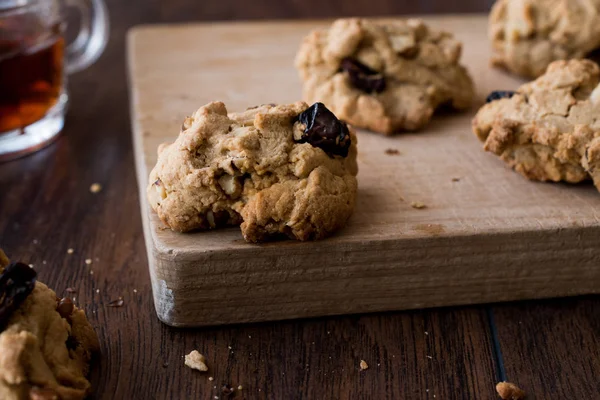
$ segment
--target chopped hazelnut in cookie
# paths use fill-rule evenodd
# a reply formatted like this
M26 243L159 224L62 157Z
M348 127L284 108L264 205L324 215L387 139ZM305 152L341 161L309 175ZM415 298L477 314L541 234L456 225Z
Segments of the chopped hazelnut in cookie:
M173 144L160 145L158 161L150 175L148 190L149 203L158 215L171 229L181 232L216 228L228 225L240 225L245 239L250 242L259 242L281 234L300 240L321 239L341 228L352 213L357 189L356 138L352 130L321 103L310 106L303 102L287 105L266 105L250 108L240 113L228 113L223 103L213 102L202 107L184 121L181 133Z
M532 180L576 183L592 178L597 188L600 188L600 103L594 99L600 85L600 67L594 62L587 60L571 60L569 61L557 61L551 64L545 74L506 96L491 96L490 101L480 109L473 121L473 131L484 144L484 149L497 155L518 172Z
M473 93L473 83L465 68L460 65L461 44L449 33L430 30L421 20L411 19L407 20L381 21L354 18L337 20L327 29L313 31L304 40L296 57L295 63L303 82L304 99L309 102L321 101L339 117L356 126L387 134L405 130L417 130L427 124L438 107L448 105L456 109L467 109L471 104Z

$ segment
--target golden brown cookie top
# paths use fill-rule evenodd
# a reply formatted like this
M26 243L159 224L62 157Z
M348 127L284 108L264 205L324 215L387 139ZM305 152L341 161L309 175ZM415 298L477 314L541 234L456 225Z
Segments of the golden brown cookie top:
M489 32L494 54L491 63L505 68L515 73L529 77L541 76L551 62L562 59L581 58L600 46L600 0L573 1L569 0L498 0L490 13Z
M307 101L323 101L337 115L355 125L389 134L397 130L418 129L428 122L437 106L446 103L458 109L469 108L473 95L473 84L467 72L459 63L462 46L450 33L432 30L423 21L416 19L385 21L352 18L336 20L329 28L314 31L305 38L297 54L295 64L304 83L304 96Z
M480 109L473 121L473 131L484 143L484 148L500 156L521 173L531 179L576 182L591 178L600 186L600 133L600 66L589 60L570 60L568 61L556 61L549 66L546 73L537 79L520 87L516 92L508 92L501 96L491 96L491 101Z
M300 194L317 176L338 178L324 192L340 190L340 196L352 198L347 203L353 206L356 189L356 138L352 130L322 105L316 104L310 107L302 102L285 105L261 105L230 115L222 102L212 102L202 107L184 121L181 132L175 142L159 146L159 160L150 175L148 194L150 204L166 224L176 231L214 228L225 225L236 225L248 218L250 209L263 216L267 215L275 220L265 222L268 226L293 227L300 217L294 214L295 207L284 210L269 204L270 209L262 208L273 199L265 194L278 192L280 186L294 186L294 198L285 200L298 207L305 202L323 202L324 207L329 200L317 196L300 198ZM285 229L287 235L304 240L306 235L295 235L296 230ZM345 222L349 214L346 206L338 220ZM263 238L249 234L245 231L244 236L252 242ZM281 192L276 199L287 194Z

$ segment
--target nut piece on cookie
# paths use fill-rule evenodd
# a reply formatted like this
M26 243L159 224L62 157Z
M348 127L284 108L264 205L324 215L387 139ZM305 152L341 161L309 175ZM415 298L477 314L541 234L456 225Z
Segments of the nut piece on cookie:
M212 102L202 107L184 121L181 133L174 143L159 146L158 162L150 174L147 191L149 202L162 221L175 231L183 232L211 229L229 225L240 225L244 238L250 242L258 242L283 235L300 240L323 239L342 227L353 212L357 188L356 137L351 129L320 102L310 106L302 102L286 105L263 105L230 115L222 102Z
M472 123L473 131L484 144L484 149L497 155L518 172L532 180L576 183L592 178L597 188L600 188L600 67L590 60L570 60L568 61L556 61L549 66L547 72L536 80L522 86L515 92L507 92L502 96L489 96L490 101L480 109Z
M414 19L389 21L354 19L337 19L330 28L313 31L305 38L296 57L295 64L303 81L304 99L309 102L321 101L340 118L355 126L386 134L409 130L418 130L428 123L437 108L445 104L459 110L468 108L471 104L474 90L472 81L465 68L459 64L462 48L461 44L449 33L430 30L421 20Z
M98 339L82 310L77 308L69 299L59 299L54 292L42 283L36 281L36 272L27 265L19 262L10 263L0 250L0 332L0 399L10 400L49 399L84 399L90 390L90 383L86 378L93 353L99 350Z
M534 78L543 74L550 63L557 60L581 58L600 46L600 0L575 1L571 0L498 0L493 6L489 20L489 34L493 50L492 64L523 76Z

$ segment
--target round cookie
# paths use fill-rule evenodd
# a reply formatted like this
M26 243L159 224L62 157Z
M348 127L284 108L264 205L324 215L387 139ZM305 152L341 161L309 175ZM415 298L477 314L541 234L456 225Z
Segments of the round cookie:
M222 102L212 102L202 107L184 121L180 135L173 144L160 145L158 161L151 173L147 190L149 202L158 215L171 229L181 232L215 228L228 225L240 225L244 238L250 242L257 242L281 235L300 240L321 239L340 229L351 215L354 207L357 188L356 137L344 122L339 121L323 104L317 103L310 107L302 102L286 105L264 105L252 108L240 113L229 113Z
M473 131L484 144L484 149L499 156L519 173L532 180L549 181L561 181L576 183L592 178L600 190L600 67L590 60L570 60L568 61L556 61L549 66L547 72L536 80L522 86L515 92L504 92L489 98L490 102L480 109L473 121Z
M492 64L523 76L534 78L543 74L550 63L557 60L566 59L581 58L600 46L600 0L575 1L571 0L498 0L493 6L489 21L489 33L493 49Z
M296 57L295 64L303 81L303 97L307 102L322 101L340 118L355 126L386 134L409 130L418 130L428 123L439 106L448 105L456 109L466 109L471 105L473 94L473 83L465 68L458 64L463 46L448 33L430 30L421 20L414 19L383 22L365 19L338 19L327 29L315 30L305 38Z

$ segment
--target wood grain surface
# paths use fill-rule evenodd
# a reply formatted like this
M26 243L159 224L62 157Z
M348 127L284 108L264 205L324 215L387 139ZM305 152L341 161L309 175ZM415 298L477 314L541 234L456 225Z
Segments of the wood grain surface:
M101 353L92 369L93 399L213 399L222 382L240 385L251 389L238 398L255 399L428 399L496 399L493 388L499 373L487 317L492 314L499 334L505 372L538 398L598 399L598 348L599 297L501 305L490 313L483 307L457 308L257 324L205 329L172 329L161 323L155 316L142 231L131 141L125 68L125 31L137 23L269 18L316 18L358 14L391 15L404 13L486 11L490 1L420 1L364 0L349 2L281 1L108 0L112 21L110 45L96 65L70 78L71 105L63 137L54 145L30 157L0 165L0 245L13 257L35 264L43 280L62 294L67 287L78 288L78 303L84 307L101 340ZM182 356L194 348L208 355L211 372L204 376L183 366ZM122 295L126 301L122 308L109 308L106 303ZM93 196L88 189L94 181L103 184L103 191ZM365 359L371 368L361 373L357 372L360 359ZM83 260L93 258L93 264L88 268ZM66 254L69 247L76 251L73 255Z
M428 26L452 32L464 45L462 61L474 78L478 94L472 110L437 115L421 132L386 137L358 129L358 196L355 210L347 225L332 237L318 242L275 241L264 245L246 244L238 228L183 234L167 229L145 202L148 173L156 163L158 144L175 140L183 120L201 106L217 99L223 101L230 111L241 111L261 103L290 104L301 99L301 83L292 62L300 42L311 30L329 25L322 21L160 25L139 27L130 33L128 52L132 99L134 147L142 200L142 210L156 307L160 320L174 326L195 326L467 304L596 293L600 292L600 249L595 246L600 230L600 221L597 217L598 191L591 185L556 185L530 182L508 168L493 155L483 152L481 142L471 133L471 122L477 109L494 89L514 90L524 82L489 66L490 55L486 15L426 17ZM411 207L413 201L426 204L425 210ZM387 148L399 151L399 155L386 155ZM284 294L287 301L277 301Z

